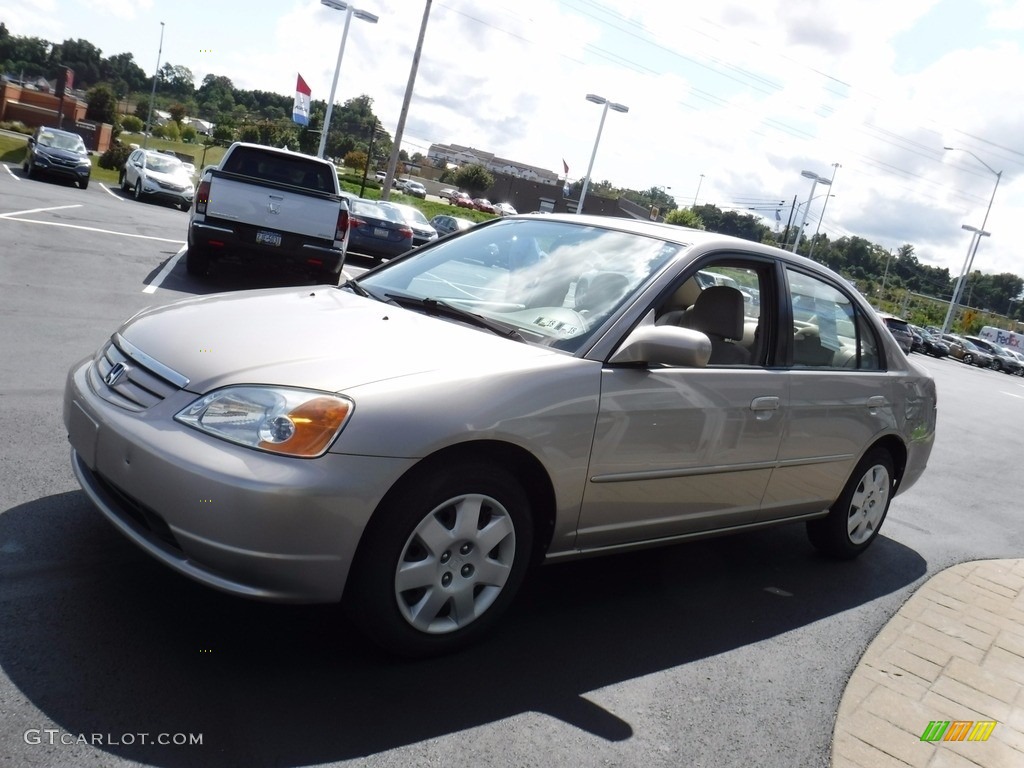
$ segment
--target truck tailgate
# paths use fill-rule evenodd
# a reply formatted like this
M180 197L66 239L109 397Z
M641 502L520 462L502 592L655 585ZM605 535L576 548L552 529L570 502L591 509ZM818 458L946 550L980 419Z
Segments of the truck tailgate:
M330 241L334 240L340 204L337 199L286 186L265 185L256 180L240 181L218 173L212 180L206 214L210 218L238 222L278 232L287 232Z

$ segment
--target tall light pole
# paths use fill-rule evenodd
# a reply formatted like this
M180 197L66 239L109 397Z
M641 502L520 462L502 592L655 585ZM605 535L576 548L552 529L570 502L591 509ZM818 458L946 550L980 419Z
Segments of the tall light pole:
M705 176L704 174L700 174L697 190L696 190L692 207L692 209L695 209L696 205L703 179Z
M334 75L322 130L317 156L323 158L331 120L336 90L348 32L352 16L371 23L376 23L379 17L371 13L354 8L350 3L333 0L321 0L321 4L336 10L345 11L345 21Z
M989 215L1001 178L1002 171L996 171L971 150L946 146L943 150L950 151L962 151L969 154L996 177L995 183L980 229L984 232ZM965 267L958 282L957 291L961 286L960 284L963 279L964 275L970 272L982 236L987 236L990 234L985 231L984 235L980 235L973 240L973 247L965 264ZM953 306L951 302L950 312L952 312ZM943 331L947 332L945 325ZM949 318L949 314L947 314L947 321Z
M977 247L977 242L983 237L991 236L989 232L969 225L962 225L962 229L973 232L967 251L963 268L955 286L954 292L942 326L942 334L949 333L953 313L960 300L966 275L969 269L969 265L973 260L973 254Z
M828 186L831 184L830 180L810 171L805 170L800 173L804 178L809 178L813 180L811 190L808 199L808 203L806 207L793 244L792 252L796 254L810 206L810 202L814 199L814 191L818 183Z
M162 53L162 42L165 26L165 22L160 22L161 28L157 62L153 78L151 95L143 143L143 148L148 147L148 139L152 129L152 115L154 107L156 84L160 66L160 60Z
M406 89L394 138L393 145L381 191L380 199L388 202L401 150L402 138L416 78L431 7L432 0L426 0L419 34L413 57Z
M584 183L582 187L579 201L576 212L580 215L583 211L586 194L588 189L592 170L600 140L606 116L609 108L617 112L626 113L630 109L626 106L621 104L611 102L605 98L594 94L587 94L586 99L593 103L603 105L602 115L600 121L598 130Z
M830 197L835 195L830 195L825 199L820 217L819 217L815 232L811 242L811 247L808 254L808 258L812 257L817 240L817 238L827 205ZM838 168L842 166L838 163L833 163L833 170L829 185L830 187L834 182L835 176Z

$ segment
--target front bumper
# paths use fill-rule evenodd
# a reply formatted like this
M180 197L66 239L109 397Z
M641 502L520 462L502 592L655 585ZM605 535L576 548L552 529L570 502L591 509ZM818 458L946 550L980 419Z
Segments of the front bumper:
M38 154L32 158L33 168L38 172L50 176L71 179L75 181L88 181L91 174L91 165L68 165L44 155Z
M196 396L183 390L142 411L132 412L102 399L95 390L106 385L90 371L92 359L76 364L69 373L65 391L64 419L72 449L72 465L85 493L114 526L146 552L183 575L227 593L279 602L332 603L340 599L363 528L383 494L411 464L413 460L329 454L317 459L295 459L244 448L213 438L173 421L173 415Z

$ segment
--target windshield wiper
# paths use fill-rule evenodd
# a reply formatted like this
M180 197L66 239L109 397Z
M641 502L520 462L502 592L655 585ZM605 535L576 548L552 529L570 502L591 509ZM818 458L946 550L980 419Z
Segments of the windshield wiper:
M358 295L365 298L370 298L382 303L397 304L393 297L389 296L383 298L375 293L366 288L353 278L349 278L346 282L341 284L340 288L348 288Z
M428 315L435 316L446 316L465 321L477 327L485 329L503 337L522 342L527 341L515 328L440 300L432 298L421 298L392 294L385 294L388 299L402 306L413 307L425 310Z

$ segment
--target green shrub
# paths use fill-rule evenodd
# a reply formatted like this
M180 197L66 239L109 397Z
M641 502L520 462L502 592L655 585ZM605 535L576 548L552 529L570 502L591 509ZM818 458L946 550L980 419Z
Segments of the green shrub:
M120 170L124 165L129 155L132 151L130 147L120 144L113 144L99 158L98 163L100 167L110 170Z
M141 119L133 115L123 115L120 122L124 131L131 133L140 133L144 127L144 121Z

